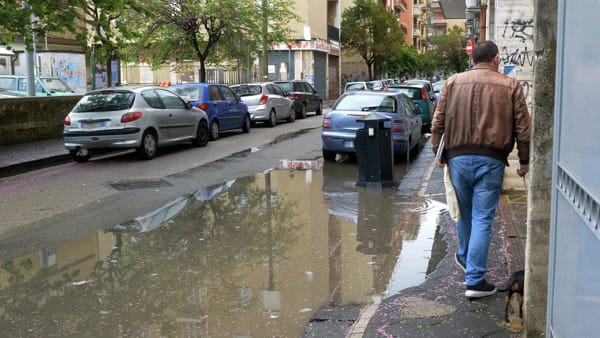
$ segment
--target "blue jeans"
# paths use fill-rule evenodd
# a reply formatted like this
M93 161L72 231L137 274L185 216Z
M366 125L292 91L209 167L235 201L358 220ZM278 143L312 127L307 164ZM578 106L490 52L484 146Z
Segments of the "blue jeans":
M490 157L478 155L462 155L449 159L450 176L455 189L460 210L460 218L456 223L459 248L457 253L460 259L466 263L466 269L465 280L467 285L475 285L483 280L486 271L488 251L492 235L491 229L502 189L505 166L504 162Z

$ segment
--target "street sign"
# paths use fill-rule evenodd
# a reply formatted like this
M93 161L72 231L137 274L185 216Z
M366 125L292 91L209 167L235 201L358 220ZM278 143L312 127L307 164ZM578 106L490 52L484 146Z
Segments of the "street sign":
M466 53L469 55L471 55L473 47L473 43L472 40L469 40L466 45Z

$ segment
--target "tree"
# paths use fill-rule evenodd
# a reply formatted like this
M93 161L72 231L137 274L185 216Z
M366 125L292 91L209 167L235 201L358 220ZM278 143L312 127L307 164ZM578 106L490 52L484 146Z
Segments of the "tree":
M154 65L162 63L169 59L172 55L194 57L200 61L199 78L201 82L206 81L206 64L211 61L220 62L225 59L232 58L238 59L249 56L251 52L262 48L263 54L268 48L270 42L279 40L284 41L289 33L287 25L290 19L296 17L290 9L291 0L266 0L259 2L232 0L206 0L202 1L188 0L161 0L153 3L153 9L154 17L149 26L142 46L146 57ZM243 43L247 48L240 48ZM219 55L214 54L218 51Z
M73 30L79 43L86 49L90 48L89 43L93 45L90 52L94 55L94 58L97 62L105 64L107 76L107 85L109 88L112 84L112 59L126 59L127 55L124 52L130 44L141 36L135 28L130 24L131 20L136 20L150 14L145 8L145 1L125 0L71 0L74 2L72 9L80 13L83 21L87 25L88 29L78 27Z
M355 0L354 6L346 9L342 14L341 35L341 46L348 51L358 53L367 66L369 74L369 80L373 80L373 75L382 69L383 63L389 55L396 53L404 46L404 35L397 25L396 17L391 13L387 12L384 7L380 4L371 0Z
M34 36L42 36L52 32L63 32L74 27L73 19L75 16L73 9L69 4L73 1L69 0L56 1L38 0L29 0L25 2L20 0L3 0L0 10L0 45L4 45L15 41L16 37L24 37L25 46L28 51L33 51L33 39L28 37Z
M385 71L392 77L396 77L400 78L405 77L409 77L424 68L424 60L417 50L411 47L405 47L407 48L396 49L390 54L385 63Z
M434 44L434 48L430 55L431 58L437 70L448 74L457 73L463 71L468 64L468 56L465 50L466 40L463 29L457 26L455 26L445 34L436 36L432 38L432 43Z

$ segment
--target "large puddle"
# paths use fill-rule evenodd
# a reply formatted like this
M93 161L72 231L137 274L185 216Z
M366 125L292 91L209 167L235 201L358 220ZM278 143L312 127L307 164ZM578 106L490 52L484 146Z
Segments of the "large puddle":
M0 271L0 328L1 336L44 337L59 336L102 337L299 337L312 316L319 308L354 304L371 304L424 281L430 256L439 213L446 206L427 199L398 197L393 189L374 190L356 187L356 164L339 164L308 161L303 163L285 163L288 167L230 181L182 196L149 213L55 247L43 248L24 256L3 262Z

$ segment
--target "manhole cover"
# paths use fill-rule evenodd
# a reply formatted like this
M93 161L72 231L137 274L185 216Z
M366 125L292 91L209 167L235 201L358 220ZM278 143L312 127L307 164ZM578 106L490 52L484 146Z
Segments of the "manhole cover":
M138 189L157 188L159 187L172 186L171 184L161 179L147 179L143 180L134 180L122 181L110 184L113 188L120 191Z

